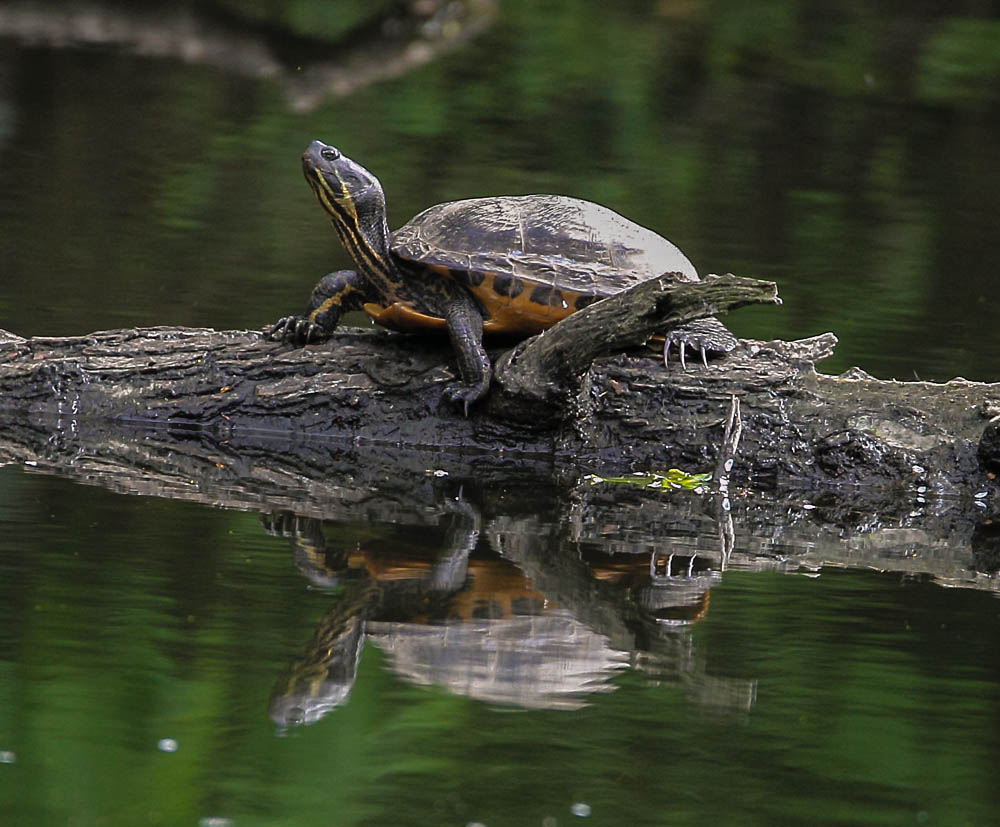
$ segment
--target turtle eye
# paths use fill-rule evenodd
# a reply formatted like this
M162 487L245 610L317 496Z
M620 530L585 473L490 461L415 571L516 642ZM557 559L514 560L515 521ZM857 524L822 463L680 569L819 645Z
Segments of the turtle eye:
M321 152L321 156L328 161L335 161L341 157L341 153L334 147L326 146Z

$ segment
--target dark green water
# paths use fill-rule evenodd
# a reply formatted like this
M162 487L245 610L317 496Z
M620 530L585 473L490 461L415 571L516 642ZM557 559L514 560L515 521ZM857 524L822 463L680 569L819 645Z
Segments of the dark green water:
M388 194L391 226L441 200L499 193L559 192L599 201L672 238L703 272L728 272L777 280L784 307L741 311L726 321L741 336L794 338L834 330L842 341L827 371L858 365L880 377L1000 380L999 272L1000 157L997 153L1000 23L991 4L956 4L946 15L931 6L764 3L532 3L512 1L483 34L416 69L297 112L287 83L211 63L142 57L116 46L55 47L49 37L0 30L0 325L20 335L68 335L121 326L172 324L254 329L302 306L316 278L349 262L300 175L299 154L313 137L334 143L378 174ZM528 824L992 824L1000 820L996 570L974 556L968 532L913 540L889 562L827 553L839 566L793 574L817 545L836 548L837 532L793 537L737 526L737 549L748 557L713 580L708 607L691 625L633 623L626 647L607 618L576 616L557 642L573 651L596 634L603 667L560 705L527 684L518 704L458 669L445 681L398 641L436 628L433 613L400 600L370 617L349 695L309 727L284 727L271 720L269 699L346 593L308 580L287 538L265 530L258 515L160 496L130 496L11 466L0 471L0 822L14 824ZM494 536L514 536L531 552L574 547L572 519L546 502L493 516L471 545L470 568L502 600L574 605L526 555L500 554ZM408 521L362 503L354 517L327 518L329 544L360 554L388 589L398 553L411 573L453 547L447 520ZM587 549L630 546L643 529L599 508L589 514ZM712 529L679 522L672 538L679 553L715 543ZM274 36L291 68L315 59L316 45ZM770 565L751 564L750 551L767 536ZM496 642L487 635L478 653L489 675ZM485 614L497 620L537 616L514 607ZM518 478L510 496L550 485ZM394 493L397 509L427 510ZM612 565L589 562L601 583Z
M396 636L430 629L411 614L371 621L349 698L309 727L286 729L270 721L267 701L301 657L315 625L344 597L331 589L311 588L293 563L288 541L265 533L256 516L147 497L125 496L9 468L0 472L0 607L0 747L13 763L0 765L7 824L195 824L218 817L235 824L689 824L711 821L765 824L990 824L1000 807L996 783L1000 671L995 657L1000 605L992 594L869 571L826 569L817 577L730 569L712 590L708 612L694 626L663 629L645 652L609 661L571 696L530 708L574 672L573 660L557 661L545 687L522 687L521 704L489 697L490 680L472 681L475 652L462 648L449 684L419 679ZM406 547L411 557L442 551L440 529L395 523L372 505L372 518L328 524L327 539L382 561ZM543 555L559 551L548 535L560 527L522 516L523 542ZM470 563L474 576L501 563L483 534ZM576 650L587 630L578 625L562 639ZM580 803L590 808L587 819L570 813ZM163 738L176 742L173 753L157 747ZM435 657L460 645L456 636Z

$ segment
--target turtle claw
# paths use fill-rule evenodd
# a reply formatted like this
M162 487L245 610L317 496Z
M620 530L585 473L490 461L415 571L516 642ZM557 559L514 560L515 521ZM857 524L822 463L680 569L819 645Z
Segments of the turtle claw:
M301 346L319 341L327 336L325 329L311 321L307 317L291 315L282 318L267 330L266 336L273 340Z
M686 371L686 350L684 338L675 335L672 330L664 337L663 354L664 367L669 367L669 353L671 345L676 342L678 350L679 358L682 369Z
M468 418L470 405L483 397L486 393L488 389L488 382L485 386L477 385L469 385L457 382L447 386L443 391L443 398L452 403L461 403L464 418Z
M686 357L687 346L699 350L705 367L707 367L707 356L706 349L703 343L688 343L681 336L677 336L672 331L664 337L663 354L664 367L669 367L669 355L670 347L676 342L680 363L683 370L687 371Z
M266 329L265 335L268 339L281 341L284 337L287 317L283 317Z
M442 396L450 403L461 403L464 418L468 418L470 399L465 395L466 388L458 384L454 384L444 389Z
M669 354L671 346L675 343L677 344L680 361L682 368L686 370L685 357L685 346L682 338L675 335L674 331L670 331L664 336L663 355L664 367L669 367Z
M676 344L682 370L687 370L686 358L688 348L698 353L704 366L708 368L708 352L723 354L731 351L738 344L735 338L719 321L710 318L688 323L669 331L664 335L663 356L664 365L669 367L669 349Z

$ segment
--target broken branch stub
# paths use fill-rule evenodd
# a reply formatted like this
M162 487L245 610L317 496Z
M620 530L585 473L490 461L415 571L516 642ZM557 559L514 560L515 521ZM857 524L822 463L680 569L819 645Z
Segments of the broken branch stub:
M665 274L600 301L568 317L545 332L522 343L498 359L495 369L491 410L510 419L526 415L525 421L535 421L547 411L550 418L573 391L595 358L641 345L652 335L692 320L712 316L751 304L780 304L775 283L739 277L733 275L711 276L700 282L680 281L671 274Z

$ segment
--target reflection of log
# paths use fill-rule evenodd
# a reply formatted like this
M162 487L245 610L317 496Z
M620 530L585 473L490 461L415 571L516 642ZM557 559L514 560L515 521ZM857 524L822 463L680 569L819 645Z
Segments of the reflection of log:
M454 378L453 357L446 341L345 328L327 343L298 349L272 343L255 333L161 328L100 333L62 339L0 336L0 410L15 418L53 416L65 427L100 419L210 434L235 446L268 433L295 439L312 434L364 443L486 450L492 454L524 452L595 471L621 467L711 469L732 395L740 398L746 427L733 482L926 486L931 491L980 491L993 485L979 463L989 461L988 438L978 459L977 447L1000 398L1000 387L955 380L947 384L883 382L854 371L839 377L817 375L812 362L829 354L835 341L830 335L797 342L746 342L726 358L684 371L648 355L621 355L596 361L564 411L564 418L547 428L531 428L505 418L495 399L474 408L468 419L440 400L442 386ZM679 295L705 290L706 284L669 287ZM510 377L501 371L500 392Z
M483 514L482 528L491 545L507 554L540 537L547 556L568 543L574 555L676 552L722 564L713 506L703 498L615 486L578 484L578 473L571 466L553 474L551 458L452 453L258 433L219 443L205 433L130 427L124 424L66 420L60 430L50 420L6 420L0 414L0 464L17 463L41 473L55 473L125 494L164 497L235 509L266 512L287 511L328 520L397 525L416 536L452 517L456 496L477 503ZM791 496L736 492L731 504L736 538L728 567L789 571L835 565L932 575L942 582L991 590L1000 590L1000 531L996 498L975 499L908 490L854 486ZM586 613L584 619L617 641L622 627L607 626L599 618ZM564 587L557 592L564 605L580 605ZM518 566L531 568L526 556L517 551ZM445 468L446 476L427 472Z
M382 14L374 7L366 24L362 21L361 32L343 32L341 42L317 50L314 40L298 41L295 63L287 64L272 38L261 33L259 27L230 18L224 25L219 17L198 16L191 8L130 9L121 4L88 3L84 8L62 3L58 9L31 1L0 5L0 35L57 47L69 45L118 46L145 57L169 58L215 67L236 75L279 80L292 109L299 112L310 112L329 98L345 96L373 83L403 75L468 41L489 26L497 12L494 0L466 0L431 3L389 4L389 13Z

